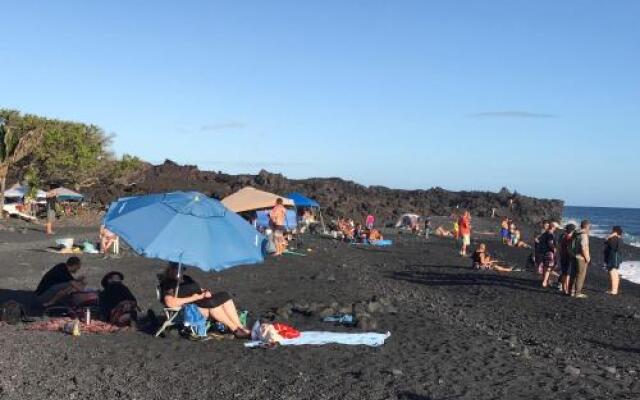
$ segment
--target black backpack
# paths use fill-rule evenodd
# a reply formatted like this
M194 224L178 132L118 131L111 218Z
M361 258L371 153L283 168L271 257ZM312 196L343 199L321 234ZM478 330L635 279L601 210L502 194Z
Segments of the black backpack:
M13 300L10 300L0 305L0 320L9 324L14 325L25 321L26 315L23 305Z

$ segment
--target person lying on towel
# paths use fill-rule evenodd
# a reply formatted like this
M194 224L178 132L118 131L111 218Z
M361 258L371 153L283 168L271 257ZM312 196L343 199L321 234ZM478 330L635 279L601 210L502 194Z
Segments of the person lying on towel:
M161 298L166 307L173 308L180 308L187 304L195 304L204 317L212 321L222 322L237 338L250 338L251 334L249 330L241 324L235 305L229 294L225 292L218 292L214 293L207 289L202 288L197 282L187 275L178 276L179 268L177 263L170 263L160 283L161 294Z
M99 296L99 304L102 317L105 321L117 326L128 326L137 320L137 315L138 307L136 299L127 286L123 283L124 276L121 272L113 271L106 274L103 278L101 282L103 289Z
M74 256L69 258L65 263L61 263L54 266L44 275L36 289L35 294L45 309L54 305L64 304L76 293L83 292L86 286L86 282L85 277L79 277L75 278L74 275L81 269L81 262L79 258Z

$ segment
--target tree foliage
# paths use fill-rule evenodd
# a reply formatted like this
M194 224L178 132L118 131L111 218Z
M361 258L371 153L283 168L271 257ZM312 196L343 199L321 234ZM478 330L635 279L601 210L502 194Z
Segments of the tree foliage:
M16 149L21 150L20 159L26 159L22 166L24 171L30 171L30 175L37 175L37 180L46 184L56 184L72 186L78 189L95 184L105 178L114 180L125 179L127 175L139 170L143 163L139 158L125 154L121 159L116 159L110 149L111 139L101 128L95 125L45 118L29 114L22 114L16 110L0 109L0 116L6 123L0 129L0 164L10 154L15 154ZM38 145L23 146L26 152L18 148L18 142L27 132L38 132Z

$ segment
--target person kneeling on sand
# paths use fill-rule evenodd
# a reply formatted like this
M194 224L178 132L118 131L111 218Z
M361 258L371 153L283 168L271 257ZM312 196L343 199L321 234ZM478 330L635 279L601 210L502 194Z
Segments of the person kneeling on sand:
M166 307L175 308L179 308L192 303L196 305L203 316L212 321L216 321L225 325L238 338L250 338L250 331L240 323L237 310L233 301L228 293L224 292L220 292L212 293L210 290L202 288L197 282L187 275L183 275L179 276L179 267L177 263L170 263L160 283L161 298Z
M499 266L497 260L492 260L490 256L486 253L486 245L483 243L481 243L476 250L473 255L473 267L476 269L488 270L492 270L498 272L511 272L515 270L511 267Z
M74 293L84 291L86 285L86 281L84 277L74 278L74 275L81 269L81 260L77 257L70 257L65 263L61 263L54 266L44 275L35 291L35 293L44 308L59 304L64 300L68 298Z

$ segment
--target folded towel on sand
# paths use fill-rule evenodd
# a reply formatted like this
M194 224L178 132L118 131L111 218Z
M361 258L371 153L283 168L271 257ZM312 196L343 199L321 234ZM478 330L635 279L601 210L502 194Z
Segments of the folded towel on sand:
M344 333L332 332L310 331L300 332L300 337L293 339L284 339L278 343L283 346L290 345L319 345L332 344L355 345L363 345L373 347L378 347L384 345L385 340L391 336L390 331L385 334L371 332L361 333ZM264 344L258 340L245 343L245 347L253 348L262 346Z

